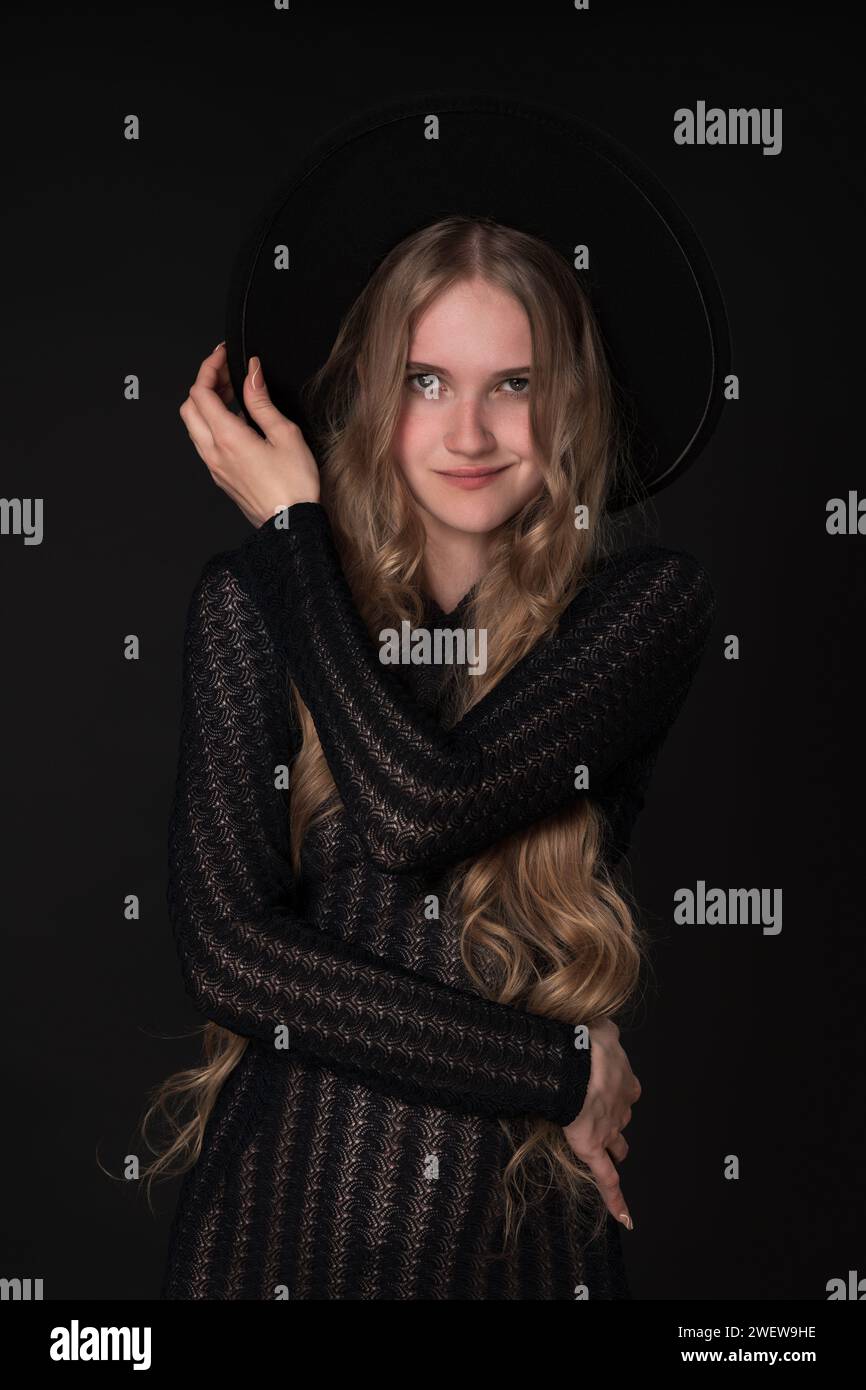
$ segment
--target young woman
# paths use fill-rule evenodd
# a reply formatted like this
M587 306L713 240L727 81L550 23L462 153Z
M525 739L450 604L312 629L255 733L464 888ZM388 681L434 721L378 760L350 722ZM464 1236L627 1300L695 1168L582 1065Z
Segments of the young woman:
M346 317L328 360L305 393L322 424L316 453L272 403L257 358L244 381L245 405L264 438L234 413L223 344L204 361L180 413L200 457L255 528L240 548L209 559L193 592L186 625L179 772L171 822L169 904L187 988L207 1022L204 1065L166 1083L152 1110L191 1097L195 1111L148 1175L186 1168L161 1296L171 1299L628 1299L619 1232L632 1226L616 1166L629 1152L623 1133L640 1092L613 1019L635 991L644 945L617 872L660 745L686 694L713 622L714 594L703 567L686 553L644 544L613 552L605 510L620 442L614 394L592 309L569 266L543 241L483 218L448 217L410 236L387 255ZM381 659L387 631L463 629L487 636L484 668Z

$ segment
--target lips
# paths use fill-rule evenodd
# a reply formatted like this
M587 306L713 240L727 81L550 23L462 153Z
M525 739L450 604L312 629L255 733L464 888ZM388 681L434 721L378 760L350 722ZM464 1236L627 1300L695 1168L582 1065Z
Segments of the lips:
M496 468L473 469L461 470L436 470L447 476L470 477L486 476L493 473L503 471L507 464Z
M444 471L437 470L438 474L447 482L458 487L469 490L473 490L491 483L496 478L510 467L510 465L504 465L494 469L479 469Z

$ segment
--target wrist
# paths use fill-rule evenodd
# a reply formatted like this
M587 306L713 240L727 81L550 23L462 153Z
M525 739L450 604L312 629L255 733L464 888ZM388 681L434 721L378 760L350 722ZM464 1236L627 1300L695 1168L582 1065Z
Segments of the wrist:
M557 1101L558 1114L555 1118L564 1126L573 1122L583 1108L589 1085L592 1063L590 1038L587 1031L567 1025L563 1038L563 1064Z
M300 494L294 495L289 499L285 499L279 504L274 506L265 514L257 513L254 524L261 529L269 523L273 524L276 529L286 529L292 525L294 509L300 506L320 503L320 495L317 490L314 496L311 490Z

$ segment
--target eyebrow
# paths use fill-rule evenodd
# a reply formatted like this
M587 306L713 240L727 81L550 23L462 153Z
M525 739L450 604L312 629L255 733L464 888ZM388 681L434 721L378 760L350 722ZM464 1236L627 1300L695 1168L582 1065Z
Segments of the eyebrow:
M450 374L445 368L429 363L411 360L406 362L406 369L413 369L423 372L431 372L446 376ZM522 375L529 373L532 365L521 365L523 366L501 368L490 373L489 379Z

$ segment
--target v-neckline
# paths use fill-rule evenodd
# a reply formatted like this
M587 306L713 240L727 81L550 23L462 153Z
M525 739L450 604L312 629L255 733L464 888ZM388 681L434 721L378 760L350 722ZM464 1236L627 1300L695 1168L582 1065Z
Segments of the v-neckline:
M432 596L432 595L425 593L424 600L430 615L438 619L449 621L461 613L477 586L473 584L464 594L455 606L446 613Z

